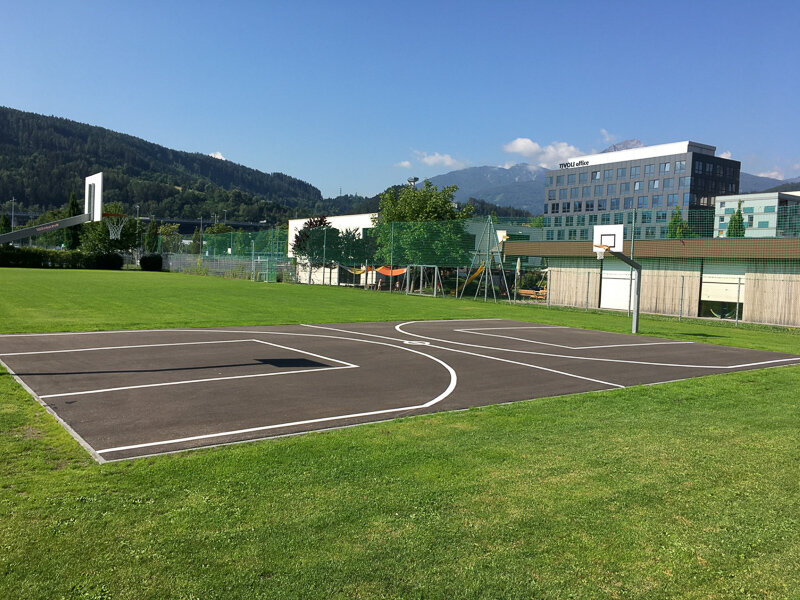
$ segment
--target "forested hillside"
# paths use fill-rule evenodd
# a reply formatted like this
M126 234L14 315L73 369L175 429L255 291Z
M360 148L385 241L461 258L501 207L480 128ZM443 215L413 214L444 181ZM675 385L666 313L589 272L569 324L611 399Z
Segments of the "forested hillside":
M268 174L240 165L201 154L173 150L127 135L61 118L44 116L0 107L0 203L5 203L13 196L26 210L35 212L64 207L72 191L83 197L83 177L102 170L105 175L105 202L120 201L130 213L139 204L141 214L178 218L196 218L226 212L230 220L282 222L295 214L330 212L318 189L305 182L281 173Z

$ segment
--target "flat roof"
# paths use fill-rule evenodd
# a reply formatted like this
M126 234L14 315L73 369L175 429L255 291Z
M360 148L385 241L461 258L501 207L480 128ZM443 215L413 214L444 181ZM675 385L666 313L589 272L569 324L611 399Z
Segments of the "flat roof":
M681 258L686 259L701 258L766 259L789 259L800 260L800 238L700 238L698 239L682 239L636 240L634 258ZM561 257L594 257L591 241L506 241L503 248L504 255L512 256ZM623 253L630 256L630 241L624 241Z
M671 143L633 148L624 150L573 157L564 162L559 164L559 168L570 168L644 159L694 152L707 155L714 156L716 151L716 147L691 141L680 141Z

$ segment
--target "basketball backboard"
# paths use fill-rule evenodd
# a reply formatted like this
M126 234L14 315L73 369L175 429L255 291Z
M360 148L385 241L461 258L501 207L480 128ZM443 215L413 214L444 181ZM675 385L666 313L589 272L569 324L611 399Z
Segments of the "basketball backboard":
M92 221L98 221L102 220L103 194L103 172L90 176L85 179L85 205L84 212L90 215Z
M610 251L623 252L624 232L624 225L595 225L593 232L593 251L597 251L597 246L607 246Z

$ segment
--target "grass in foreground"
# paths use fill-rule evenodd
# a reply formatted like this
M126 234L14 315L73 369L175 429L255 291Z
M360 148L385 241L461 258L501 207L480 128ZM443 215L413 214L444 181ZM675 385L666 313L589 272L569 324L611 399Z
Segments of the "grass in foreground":
M800 446L799 366L702 378L678 383L548 399L412 418L343 430L97 466L5 372L0 379L0 598L343 598L720 597L792 597L800 587ZM172 275L124 279L131 274L56 272L1 272L0 279L11 284L0 303L4 330L85 329L494 316L625 331L629 322L622 316L379 295L360 291L280 286ZM796 335L764 328L747 331L643 318L644 333L685 337L796 352ZM59 309L61 302L83 306L74 317Z

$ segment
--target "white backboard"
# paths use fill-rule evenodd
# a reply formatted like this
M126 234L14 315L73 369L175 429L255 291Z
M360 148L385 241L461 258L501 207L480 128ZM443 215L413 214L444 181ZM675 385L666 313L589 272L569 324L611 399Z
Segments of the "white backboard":
M85 179L85 192L84 199L85 203L84 212L91 215L93 221L98 221L102 220L103 194L103 172L90 176Z
M609 249L618 252L623 252L624 232L624 225L595 225L593 233L593 251L595 245L602 245L609 246Z

